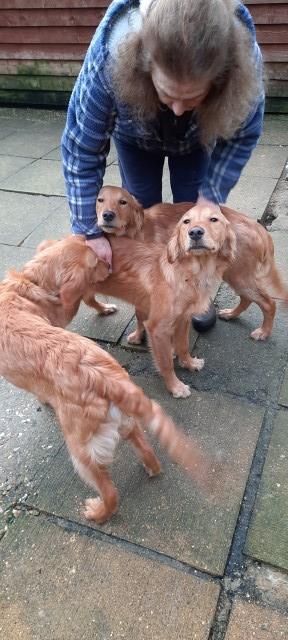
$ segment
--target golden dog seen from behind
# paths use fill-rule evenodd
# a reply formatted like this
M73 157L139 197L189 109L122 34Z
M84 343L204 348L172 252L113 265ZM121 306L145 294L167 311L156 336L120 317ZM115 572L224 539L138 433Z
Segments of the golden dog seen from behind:
M0 286L0 374L13 384L34 394L41 401L52 406L60 423L67 446L74 465L82 479L100 494L100 498L86 500L85 517L100 523L109 518L117 510L118 496L107 468L112 461L117 443L120 437L128 440L135 448L149 475L159 474L160 464L144 435L141 425L146 425L167 450L172 459L182 465L198 481L205 484L211 470L210 465L197 445L179 431L157 403L147 398L141 389L132 382L127 373L113 358L92 341L63 329L77 312L80 302L85 296L89 297L95 284L107 277L108 269L86 244L84 238L76 236L57 242L45 242L40 246L41 251L18 272L10 272Z

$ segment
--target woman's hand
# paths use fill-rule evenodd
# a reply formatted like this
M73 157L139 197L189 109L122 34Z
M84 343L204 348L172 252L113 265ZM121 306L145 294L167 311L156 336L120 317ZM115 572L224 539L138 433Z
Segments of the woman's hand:
M86 244L93 249L97 256L109 265L109 272L112 273L112 251L110 243L105 236L100 237L89 240L86 239Z
M196 205L195 205L203 210L205 208L210 210L212 215L215 214L215 215L219 214L220 210L220 208L219 204L213 202L208 200L202 196L199 196Z

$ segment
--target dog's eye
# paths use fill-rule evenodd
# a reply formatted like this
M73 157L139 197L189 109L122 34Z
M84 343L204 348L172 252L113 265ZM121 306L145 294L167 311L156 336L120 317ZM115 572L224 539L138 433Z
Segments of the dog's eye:
M219 219L216 217L211 217L210 220L212 222L217 222Z
M99 203L103 203L104 202L104 198L100 197L98 197L97 200Z
M184 221L183 219L183 224L189 224L190 220L191 219L185 219Z
M126 205L127 203L127 201L123 199L122 198L119 202L120 205Z

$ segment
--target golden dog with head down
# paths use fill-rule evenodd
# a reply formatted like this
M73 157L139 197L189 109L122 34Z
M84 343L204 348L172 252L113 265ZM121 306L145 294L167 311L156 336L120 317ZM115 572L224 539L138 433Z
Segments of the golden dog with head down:
M112 462L115 449L120 437L128 440L135 448L149 475L154 475L160 472L160 464L144 435L141 424L145 424L158 438L161 444L166 447L172 459L181 464L200 482L204 482L210 467L198 447L184 435L164 413L158 404L146 397L141 389L132 382L127 373L111 356L90 340L63 329L76 313L82 298L91 296L91 287L108 276L108 268L85 243L85 239L77 235L58 242L54 241L41 243L40 252L19 272L10 272L0 286L0 374L13 384L34 394L42 401L52 406L59 420L69 452L76 470L84 481L99 492L100 498L86 500L85 517L100 523L116 512L118 501L117 493L106 467Z
M222 277L240 297L240 302L234 309L224 309L219 311L219 317L228 320L236 318L254 302L261 308L264 317L263 324L251 333L251 338L258 340L264 340L271 335L276 309L276 299L288 302L288 291L281 279L276 267L274 257L274 248L272 238L263 226L252 219L225 206L221 206L221 211L229 222L236 237L236 247L235 260L228 265ZM99 227L107 234L129 237L148 242L166 243L178 221L185 212L192 207L193 203L186 202L177 204L161 203L144 211L136 199L125 190L117 187L104 186L99 193L96 208Z
M191 357L189 350L189 333L192 315L204 313L210 305L210 299L216 284L229 264L233 261L235 250L235 235L224 215L212 216L208 210L199 213L196 209L190 209L177 224L167 246L139 242L126 237L110 236L113 254L113 272L106 280L95 285L95 292L120 298L134 305L138 324L135 332L127 338L130 343L140 343L145 329L147 333L156 365L164 380L167 388L176 398L190 396L190 388L178 379L174 371L173 358L176 354L182 366L192 371L202 369L203 360ZM85 302L98 310L100 303L86 296Z

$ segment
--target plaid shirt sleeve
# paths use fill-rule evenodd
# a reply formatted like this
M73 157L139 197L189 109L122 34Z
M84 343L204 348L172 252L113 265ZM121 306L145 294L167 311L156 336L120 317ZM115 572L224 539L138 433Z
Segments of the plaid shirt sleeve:
M242 127L234 135L231 139L227 141L221 140L217 141L212 153L207 173L204 181L202 184L200 194L212 202L225 203L230 191L235 185L239 179L242 170L248 161L258 141L262 131L265 102L264 89L257 104ZM262 85L262 57L257 43L255 41L255 58L258 69L259 79Z
M105 62L103 58L99 41L94 37L88 50L85 61L73 91L68 109L66 126L62 138L62 151L63 169L70 212L72 232L76 234L83 234L90 239L103 235L97 226L95 207L97 195L102 185L106 164L106 160L110 147L110 136L114 126L115 110L113 99L105 73Z

